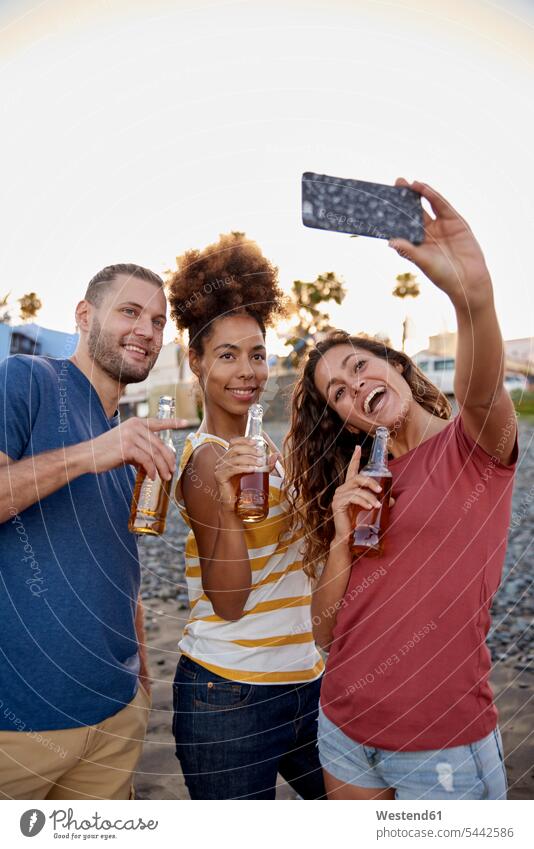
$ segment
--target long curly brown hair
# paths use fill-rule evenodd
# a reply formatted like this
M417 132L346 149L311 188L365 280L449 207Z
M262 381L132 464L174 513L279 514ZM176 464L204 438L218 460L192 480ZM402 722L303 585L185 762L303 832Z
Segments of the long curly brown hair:
M189 330L189 345L200 357L203 352L203 343L211 334L214 321L229 314L246 313L256 319L264 336L266 326L273 322L277 316L285 314L285 297L278 285L278 269L263 254L258 244L241 233L235 232L221 235L219 241L200 250L189 250L177 259L177 270L171 274L167 281L171 315L179 330Z
M362 465L367 462L373 437L361 432L357 434L352 433L335 411L328 406L316 387L314 379L317 364L329 349L341 344L364 350L393 364L400 364L414 398L425 410L442 419L450 419L451 405L447 399L406 354L395 350L378 340L351 335L342 331L334 331L312 349L306 359L292 395L291 427L285 442L285 458L286 474L284 488L293 512L293 523L302 523L304 530L304 569L309 576L316 577L318 567L325 561L334 532L334 523L331 506L335 490L344 482L347 468L357 443L362 447Z

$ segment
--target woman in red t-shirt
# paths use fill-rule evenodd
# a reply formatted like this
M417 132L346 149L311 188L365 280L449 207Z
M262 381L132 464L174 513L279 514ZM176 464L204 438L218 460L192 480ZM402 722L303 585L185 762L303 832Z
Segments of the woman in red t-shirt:
M294 393L292 425L287 444L289 495L306 529L305 569L317 578L312 609L315 637L329 655L321 693L319 747L329 798L374 799L506 798L506 776L496 710L488 680L491 659L485 640L490 625L489 606L499 584L506 546L516 448L516 421L512 401L503 386L503 345L493 301L492 285L483 254L468 225L443 197L424 183L397 180L397 185L409 185L429 201L434 216L425 212L425 240L419 247L400 239L389 244L416 265L452 300L458 323L455 390L460 412L453 420L447 400L406 355L377 341L335 332L311 351ZM359 474L360 463L368 455L371 439L378 425L388 427L393 504L383 553L352 562L348 546L353 506L369 509L376 505L377 481Z

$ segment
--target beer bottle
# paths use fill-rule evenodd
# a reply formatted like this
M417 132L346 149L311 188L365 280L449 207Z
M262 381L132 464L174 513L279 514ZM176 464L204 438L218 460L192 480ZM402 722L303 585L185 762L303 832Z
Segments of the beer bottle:
M254 440L256 445L263 450L263 456L258 459L257 463L258 467L257 471L241 476L239 483L235 509L238 516L246 523L253 523L261 521L267 517L269 510L269 476L267 454L267 445L262 434L263 407L259 404L252 404L249 409L245 436Z
M350 540L351 553L356 557L364 555L377 555L382 553L384 536L389 520L389 505L392 480L392 476L387 464L387 444L390 431L385 427L377 427L369 462L359 473L373 477L382 487L381 493L372 493L380 503L380 507L369 510L356 506L354 509L355 517L353 529Z
M151 480L144 469L140 468L137 474L131 506L128 528L130 532L138 534L160 535L164 532L171 490L172 480L162 480L157 473L155 480ZM164 419L173 418L175 414L175 404L174 399L168 396L162 396L159 401L157 419ZM156 434L164 443L175 452L171 430L165 430Z

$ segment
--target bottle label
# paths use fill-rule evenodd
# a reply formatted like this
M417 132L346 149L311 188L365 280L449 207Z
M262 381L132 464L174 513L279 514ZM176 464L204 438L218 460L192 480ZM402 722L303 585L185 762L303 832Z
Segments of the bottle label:
M154 488L155 481L151 480L150 478L146 477L141 488L141 491L139 501L139 509L144 510L150 510L152 507L155 500L154 497Z

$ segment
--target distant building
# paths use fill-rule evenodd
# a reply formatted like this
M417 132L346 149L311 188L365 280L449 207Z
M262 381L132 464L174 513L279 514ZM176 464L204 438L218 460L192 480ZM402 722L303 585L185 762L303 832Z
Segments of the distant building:
M527 337L518 339L510 340L504 342L508 370L527 374L534 375L534 337Z
M54 357L59 358L67 358L71 356L77 346L78 334L71 334L42 327L34 323L12 326L1 322L0 327L0 360L10 355L20 353Z
M454 395L455 362L455 358L439 356L430 352L430 350L424 350L415 355L412 359L424 373L432 383L440 389L445 395Z
M428 353L438 357L455 357L456 352L457 336L456 332L443 332L429 337L429 342Z
M436 386L446 395L454 395L454 387L456 342L457 336L455 332L444 332L429 337L429 347L414 355L412 359L431 381Z
M413 358L419 367L440 390L446 394L454 394L455 361L457 333L446 332L429 337L429 348L418 352ZM534 380L534 337L504 341L505 355L505 385L509 390L518 389L525 390Z

